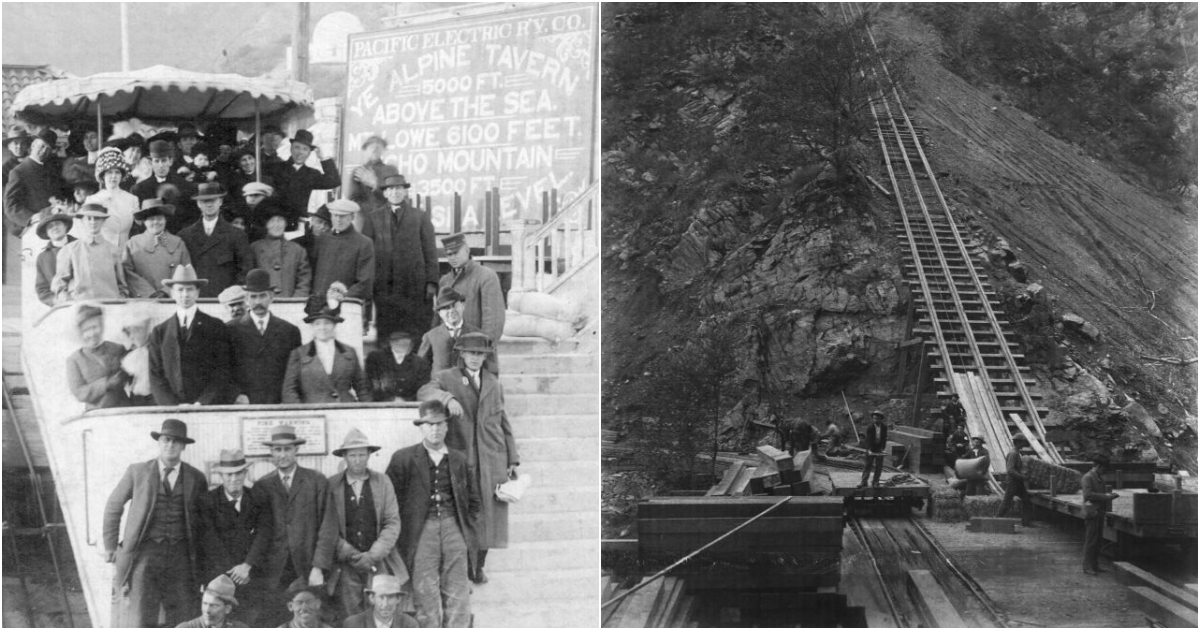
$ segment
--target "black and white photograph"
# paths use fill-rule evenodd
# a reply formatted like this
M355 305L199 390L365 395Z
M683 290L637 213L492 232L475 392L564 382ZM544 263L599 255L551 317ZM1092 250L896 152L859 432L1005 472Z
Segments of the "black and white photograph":
M1197 6L1186 3L603 3L601 11L603 238L601 624L611 627L1196 627L1197 140Z
M3 360L3 626L13 627L598 627L600 606L600 286L599 85L600 7L598 3L12 2L2 5L4 153Z

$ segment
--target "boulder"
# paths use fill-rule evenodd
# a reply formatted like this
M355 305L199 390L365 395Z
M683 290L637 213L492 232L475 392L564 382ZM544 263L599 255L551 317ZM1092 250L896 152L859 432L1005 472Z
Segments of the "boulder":
M1061 320L1065 327L1078 330L1087 322L1083 318L1073 313L1069 312L1061 316Z
M1096 326L1089 322L1084 322L1083 326L1081 327L1080 332L1089 340L1094 342L1100 340L1101 333Z
M1145 429L1148 434L1154 437L1161 437L1162 433L1154 419L1150 415L1146 409L1138 402L1131 402L1122 408L1121 410L1128 420L1135 425Z
M1023 289L1023 293L1031 299L1035 299L1039 297L1044 290L1043 286L1037 283L1030 283Z

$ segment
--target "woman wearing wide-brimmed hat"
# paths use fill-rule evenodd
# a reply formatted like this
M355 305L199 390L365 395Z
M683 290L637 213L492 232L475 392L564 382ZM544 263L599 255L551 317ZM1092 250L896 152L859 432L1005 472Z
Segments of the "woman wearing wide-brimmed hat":
M293 350L290 356L283 384L282 398L284 403L339 403L370 402L371 398L364 372L353 348L336 341L336 325L344 320L339 314L340 308L331 308L326 305L314 310L304 320L312 326L313 340Z
M128 402L124 388L128 379L121 367L121 361L127 351L119 344L104 340L104 311L97 305L81 304L76 312L75 323L82 345L79 350L69 356L66 362L68 384L75 397L90 409L126 406Z
M59 253L56 263L56 275L51 284L51 291L56 294L55 303L87 299L119 299L130 295L120 263L120 250L101 235L104 223L109 217L108 210L103 205L88 203L75 216L75 220L83 223L87 232L76 241L67 243Z
M36 261L36 272L35 287L39 300L49 306L55 306L55 294L51 289L51 285L56 272L58 254L67 244L76 240L70 233L73 223L72 216L64 213L59 213L47 217L37 224L36 233L38 237L47 240L47 244L38 255Z
M176 267L192 263L187 247L181 238L166 232L168 218L174 214L174 206L155 197L142 202L142 208L133 217L142 222L146 231L130 238L123 251L122 262L131 291L139 298L165 298L169 295L161 282L172 277Z
M136 196L122 189L121 184L129 170L120 151L112 147L101 150L96 160L95 169L96 180L101 184L101 191L87 198L85 202L103 205L108 209L109 217L104 226L103 236L121 251L124 247L134 223L134 216L138 209L138 200Z

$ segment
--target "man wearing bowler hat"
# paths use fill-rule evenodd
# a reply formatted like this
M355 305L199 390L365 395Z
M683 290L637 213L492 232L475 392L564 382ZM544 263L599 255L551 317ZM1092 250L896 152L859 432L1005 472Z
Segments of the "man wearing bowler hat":
M298 449L307 441L297 436L295 426L279 425L272 428L269 440L261 443L270 448L271 459L276 468L256 483L269 496L275 521L273 539L268 556L265 584L272 594L264 601L275 601L293 584L323 585L325 580L323 569L332 568L315 556L321 525L326 517L329 484L325 476L317 471L297 465ZM287 622L287 612L273 609L259 620L263 627L273 627Z
M160 605L165 610L168 627L186 621L194 605L197 564L198 499L206 488L206 479L199 470L181 461L182 451L195 440L188 437L187 425L178 419L165 419L160 430L149 433L158 445L158 457L147 462L130 465L104 507L102 537L107 561L115 564L113 588L113 627L157 627ZM125 517L124 537L117 539L123 513Z
M247 313L227 324L231 337L236 397L235 402L254 404L277 404L281 402L282 387L290 353L301 344L301 334L296 326L272 314L270 310L277 288L272 284L268 272L256 268L247 275L247 282L244 286Z
M402 584L408 581L409 575L396 544L401 528L397 496L390 480L385 475L367 468L370 455L382 448L371 444L366 435L357 429L351 429L344 439L341 447L332 451L333 456L344 458L346 469L329 478L329 507L321 531L317 552L318 564L336 566L340 574L337 590L343 613L346 617L361 612L364 607L363 589L368 586L372 575L385 573L397 577Z
M167 221L175 212L174 206L158 198L143 200L140 209L133 218L142 223L146 230L126 241L122 256L122 263L131 291L139 298L167 298L167 290L161 282L172 277L176 268L191 263L190 255L182 239L166 231Z
M387 204L383 194L381 185L387 177L399 174L397 168L383 162L383 153L387 148L388 144L386 140L378 135L372 135L363 142L362 149L365 154L365 160L363 164L355 168L352 174L352 180L348 188L349 192L348 197L368 210L372 210Z
M499 279L495 271L482 265L471 258L470 250L464 233L458 233L441 239L446 258L452 270L440 278L439 288L450 287L465 298L463 317L465 322L483 331L494 344L498 344L504 329L505 319L505 303Z
M155 327L151 333L149 345L151 389L157 405L210 405L231 403L228 380L231 369L229 332L222 321L199 310L196 304L200 288L208 281L197 277L195 269L190 265L179 265L175 270L173 277L163 282L176 304L176 312Z
M233 614L235 618L250 626L255 626L264 595L264 579L267 556L273 536L274 521L269 497L258 487L245 487L246 474L249 464L241 449L223 449L212 471L218 474L221 484L200 496L198 507L201 529L200 559L202 580L213 580L226 576L239 587L246 605Z
M104 205L88 203L82 207L75 218L83 223L86 233L75 241L67 244L59 251L56 261L56 273L51 285L51 291L56 294L56 303L88 299L117 299L131 296L120 261L120 251L101 234L105 220L110 216Z
M251 244L251 250L258 268L267 272L278 297L308 297L312 281L312 270L309 265L307 253L303 247L285 238L285 232L287 221L287 212L279 203L269 199L259 205L255 210L256 214L250 218L252 224L260 217L263 224L264 236ZM256 231L248 228L248 234Z
M50 288L56 272L58 254L65 245L76 240L69 232L73 225L73 217L67 214L60 213L51 215L40 222L36 229L37 236L48 241L46 245L38 255L35 263L36 267L35 287L39 300L48 306L55 306L55 294Z
M201 615L195 619L175 625L179 628L240 628L249 626L232 618L234 609L239 603L235 596L236 588L235 582L228 575L219 575L210 582L201 592Z
M32 140L29 155L9 172L4 192L4 215L10 224L12 232L17 233L25 228L36 213L49 205L51 196L61 190L63 182L54 157L57 141L57 134L48 128L40 131Z
M220 217L221 203L226 194L220 183L205 183L200 185L194 198L201 210L201 219L180 231L179 235L186 245L198 273L210 281L201 292L201 297L215 297L227 287L244 283L246 275L253 267L253 257L246 234Z
M315 146L311 132L300 129L291 140L291 160L274 168L272 174L276 183L276 194L288 211L288 231L297 229L299 218L308 212L310 198L313 191L333 189L341 185L341 176L333 159L322 159L320 148ZM305 165L306 159L314 152L321 165L322 171Z
M441 401L429 400L421 404L416 422L422 431L423 442L394 452L386 472L396 490L401 516L401 534L398 546L408 567L412 578L417 617L422 627L468 627L470 620L469 556L475 545L475 528L480 509L480 489L470 471L468 456L463 451L446 445L448 413Z
M483 569L489 549L508 547L508 504L497 499L491 490L514 476L520 461L516 442L505 411L502 387L497 377L483 368L485 358L495 350L491 341L484 333L468 333L459 337L455 345L462 359L462 366L433 374L432 380L418 392L418 400L438 400L445 406L451 418L450 429L446 441L450 448L464 450L483 497L476 531L479 550L471 571L471 579L477 583L486 583L488 579Z
M367 212L363 221L362 234L373 241L375 256L375 275L372 295L376 313L377 339L385 340L394 329L425 329L428 325L430 307L437 292L439 271L434 228L428 214L412 206L408 197L408 190L411 186L402 175L388 175L379 184L387 203Z

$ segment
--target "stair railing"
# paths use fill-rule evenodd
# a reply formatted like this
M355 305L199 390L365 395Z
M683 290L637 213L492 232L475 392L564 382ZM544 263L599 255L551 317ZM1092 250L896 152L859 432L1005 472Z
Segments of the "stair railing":
M598 181L593 183L560 210L557 206L557 191L543 193L543 220L521 219L507 221L505 225L512 233L512 289L551 292L566 282L600 254L597 210L600 206Z

